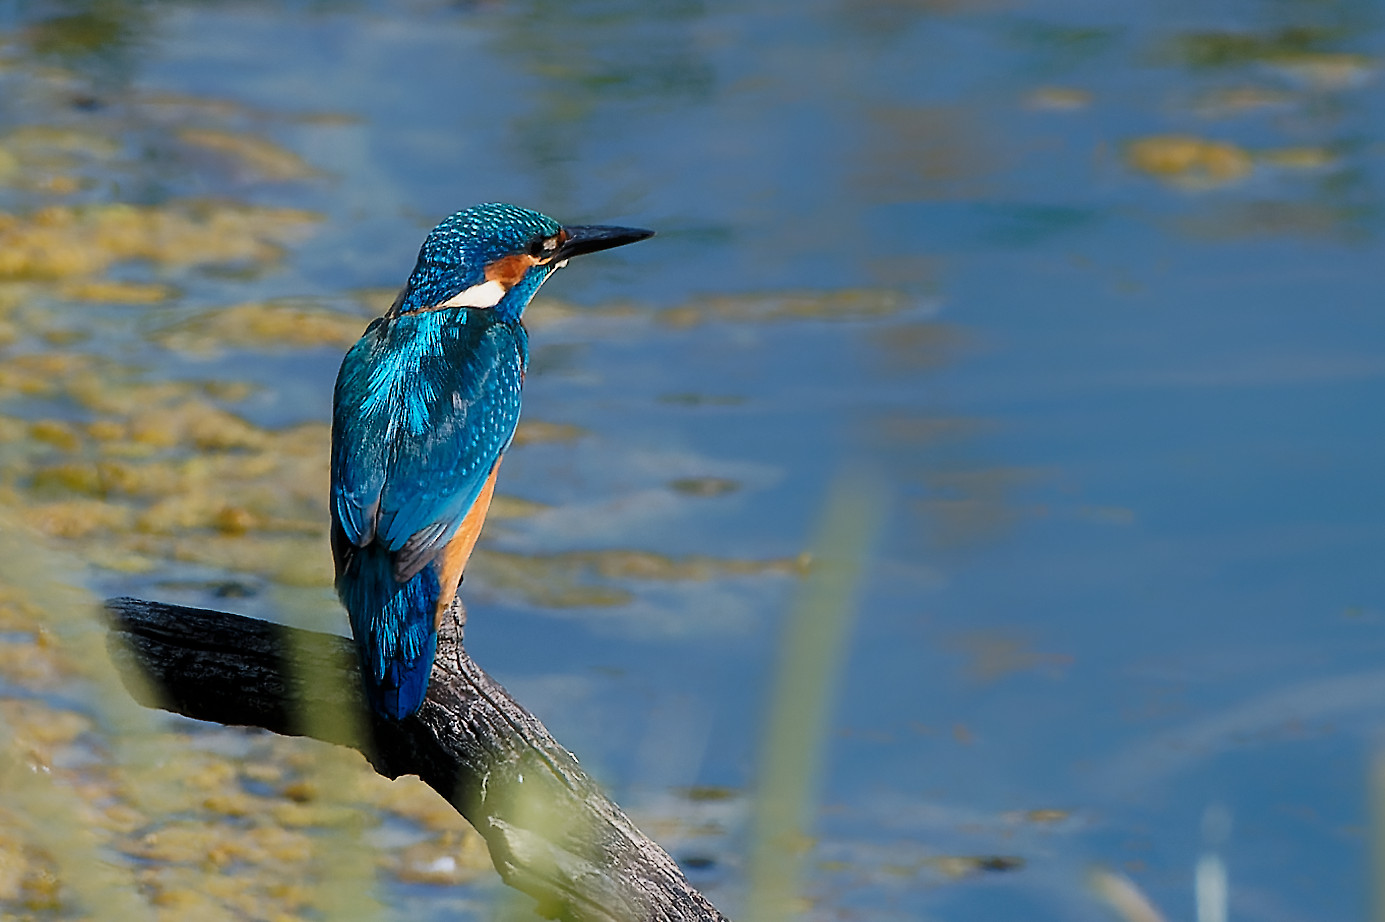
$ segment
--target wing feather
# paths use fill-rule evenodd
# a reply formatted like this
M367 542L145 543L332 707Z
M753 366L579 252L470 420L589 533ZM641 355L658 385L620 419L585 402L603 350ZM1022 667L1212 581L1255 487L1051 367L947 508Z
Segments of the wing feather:
M478 497L495 463L512 438L520 414L519 389L527 359L527 338L521 326L476 319L472 312L438 311L403 315L373 326L345 358L338 381L334 411L332 473L334 516L346 538L357 547L378 541L394 554L394 579L407 581L442 550Z

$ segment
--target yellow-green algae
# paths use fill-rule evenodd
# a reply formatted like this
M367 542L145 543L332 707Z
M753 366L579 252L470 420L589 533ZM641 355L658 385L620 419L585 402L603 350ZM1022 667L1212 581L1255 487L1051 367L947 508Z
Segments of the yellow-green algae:
M48 579L70 571L76 560L44 548L42 539L7 521L0 542L0 626L26 631L31 640L8 642L28 649L24 675L0 667L8 681L97 702L95 714L76 713L41 697L0 703L0 916L93 916L112 919L288 919L311 915L369 919L381 914L368 889L375 869L412 881L451 884L473 879L490 867L483 843L441 798L413 778L391 783L375 774L357 753L309 741L227 729L172 732L115 686L95 624L85 620L93 601ZM407 849L379 854L360 841L361 832L383 812L394 813L417 826L421 840Z
M381 912L368 891L374 869L413 880L455 883L485 872L489 862L479 838L437 795L412 779L392 783L376 775L358 754L322 744L239 730L172 732L118 688L103 652L92 600L51 578L72 572L76 559L46 548L42 538L7 520L0 536L0 622L10 637L0 663L6 680L39 692L61 689L63 699L94 701L94 713L78 713L43 697L0 701L0 916L130 919L286 919L325 914L333 918L377 918ZM411 850L377 854L360 840L360 832L383 811L396 813L419 828L421 842Z
M298 239L319 219L316 215L296 209L272 208L221 202L191 201L156 207L113 203L89 206L49 206L26 216L0 212L0 279L62 279L99 274L121 261L142 260L173 266L220 262L262 263L278 259L284 245Z
M1193 188L1208 188L1237 182L1248 176L1253 168L1253 160L1249 152L1235 144L1183 135L1158 135L1132 141L1126 148L1126 160L1133 169L1166 181Z
M1249 176L1257 163L1286 169L1309 170L1323 169L1337 163L1337 155L1326 147L1305 145L1253 151L1231 143L1181 135L1157 135L1133 141L1126 148L1127 162L1133 169L1172 184L1192 189L1209 188L1237 183Z
M295 153L280 146L265 138L238 132L207 128L186 128L179 131L177 136L185 144L227 157L241 170L267 180L280 181L300 180L316 176L317 172Z
M479 838L438 796L415 780L384 781L355 753L314 743L234 730L168 730L168 721L137 706L112 677L93 600L58 580L80 582L91 562L133 571L187 558L323 586L331 575L325 541L326 425L266 431L228 409L251 390L234 382L147 381L140 370L69 346L99 327L52 325L48 304L158 304L176 296L181 273L194 266L228 263L255 269L274 263L319 220L310 212L209 200L133 206L121 203L51 204L51 199L87 187L102 170L122 171L120 132L33 125L0 136L0 183L38 202L0 218L0 450L0 678L25 694L0 701L0 918L214 919L378 918L383 913L370 892L375 872L448 884L485 872L490 864ZM290 163L252 140L240 145L193 134L181 142L218 149L263 174L283 179ZM372 849L360 835L394 808L420 836L414 851ZM328 331L332 318L312 313L290 317L300 332L289 346L344 343L348 334ZM232 316L264 340L245 347L263 349L289 334L243 309ZM108 274L132 260L147 264L157 281L129 281Z
M810 567L809 557L749 560L693 555L676 558L641 550L613 549L530 555L503 552L483 547L477 550L470 570L493 588L521 598L536 606L555 608L624 606L635 598L631 590L610 583L618 581L700 581L762 575L800 575Z
M277 350L323 346L336 346L345 351L360 338L368 322L364 316L329 310L308 302L251 302L223 308L200 315L156 334L156 342L173 350L197 354L213 354L229 348L265 350Z
M1177 37L1168 46L1171 56L1192 67L1207 68L1241 67L1247 65L1265 66L1299 78L1313 89L1334 90L1359 85L1377 65L1373 59L1363 55L1332 50L1328 45L1347 37L1343 31L1301 26L1291 26L1272 31L1256 32L1211 31L1189 32Z
M0 429L16 436L0 456L0 498L33 528L77 547L89 562L124 571L151 570L162 561L179 561L256 574L286 585L326 587L331 583L326 510L329 429L325 421L272 430L258 427L220 405L218 398L243 396L243 389L185 381L148 383L118 364L88 354L21 354L0 368L0 398L26 396L66 399L89 414L85 421L44 417L30 421L0 417ZM481 550L477 558L478 571L491 585L535 602L563 606L625 604L628 591L605 583L630 580L703 580L768 573L797 572L798 561L745 561L693 556L675 559L627 548L529 556ZM515 446L580 437L576 426L526 419L516 435ZM543 504L502 495L495 505L496 518L519 518L544 510ZM735 485L713 479L675 484L675 490L724 492Z

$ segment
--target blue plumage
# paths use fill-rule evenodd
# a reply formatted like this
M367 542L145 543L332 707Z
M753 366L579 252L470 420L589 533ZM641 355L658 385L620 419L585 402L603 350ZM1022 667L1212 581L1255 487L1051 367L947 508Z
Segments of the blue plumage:
M425 567L401 584L395 578L390 552L374 543L354 554L347 570L338 581L339 593L348 612L369 699L375 711L398 720L416 711L423 701L436 650L436 629L432 615L440 590L434 567Z
M484 282L486 267L509 256L526 253L533 243L558 235L562 229L558 222L542 214L511 205L494 204L478 206L456 213L439 224L429 235L420 252L418 261L400 298L400 308L405 311L422 309L442 303L464 290ZM498 305L496 313L509 321L518 321L525 306L555 267L552 263L537 268Z
M409 281L388 313L372 323L343 361L335 387L331 482L332 539L338 595L347 608L369 701L377 712L397 720L412 714L422 704L435 652L437 618L451 601L489 501L488 483L515 433L528 354L527 334L520 322L524 308L546 278L571 257L648 237L650 232L624 228L562 226L547 216L508 205L480 205L449 217L428 235Z

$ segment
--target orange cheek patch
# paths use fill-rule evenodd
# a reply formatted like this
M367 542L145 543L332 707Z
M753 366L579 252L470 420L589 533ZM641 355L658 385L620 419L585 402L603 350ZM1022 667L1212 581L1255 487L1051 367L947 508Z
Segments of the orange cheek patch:
M486 281L496 281L507 289L518 283L529 269L540 262L537 258L526 254L516 254L500 258L486 266L485 275Z
M441 555L439 574L440 591L434 621L439 624L443 615L453 600L462 577L466 565L478 539L491 502L500 463L498 459L480 493Z

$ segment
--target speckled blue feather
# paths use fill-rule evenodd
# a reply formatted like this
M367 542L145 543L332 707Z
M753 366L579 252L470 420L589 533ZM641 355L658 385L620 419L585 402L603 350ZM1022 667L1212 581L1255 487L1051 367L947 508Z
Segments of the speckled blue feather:
M332 472L334 514L348 541L358 547L377 541L396 553L418 532L440 525L438 547L449 539L478 496L497 459L510 442L520 414L522 379L527 362L527 336L522 326L500 320L489 310L465 308L403 315L376 321L346 356L339 374L335 397Z
M394 579L392 556L381 545L371 545L352 557L345 579L338 579L339 594L348 611L368 698L374 711L397 720L414 713L422 704L436 651L436 632L432 612L440 591L435 570L427 565L402 585Z
M444 302L466 289L485 282L485 266L507 255L524 252L533 238L555 235L562 229L559 223L543 214L506 204L487 204L472 207L448 217L430 233L422 246L417 263L402 295L399 310L407 311L424 309ZM552 266L536 266L491 310L502 319L516 322L541 284L554 271Z
M440 590L440 555L471 508L513 436L520 414L521 387L528 358L527 336L519 321L523 309L553 267L535 266L492 308L436 308L454 295L484 281L486 264L511 254L525 252L536 235L555 235L561 227L547 217L511 206L479 206L448 218L428 236L407 286L389 314L373 322L342 362L334 398L331 505L338 594L348 611L371 704L378 712L398 720L414 712L422 702L436 647L435 618Z

